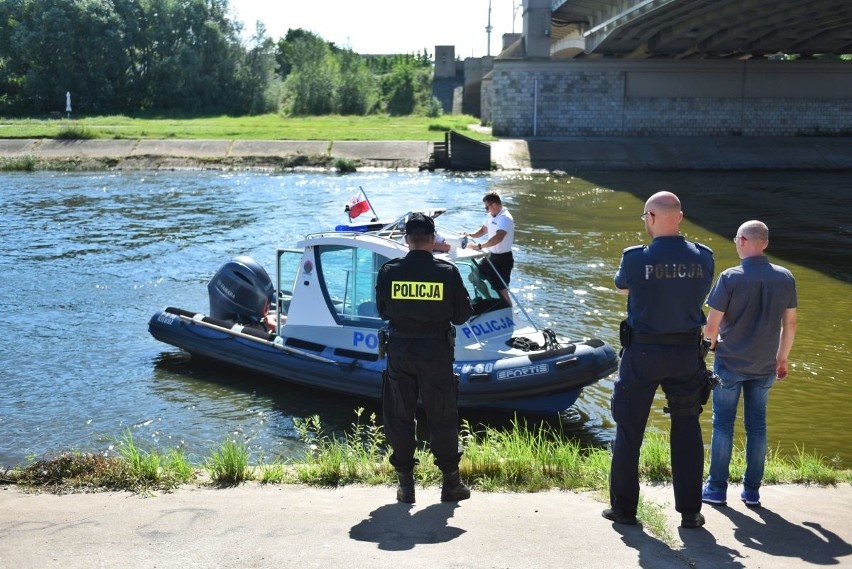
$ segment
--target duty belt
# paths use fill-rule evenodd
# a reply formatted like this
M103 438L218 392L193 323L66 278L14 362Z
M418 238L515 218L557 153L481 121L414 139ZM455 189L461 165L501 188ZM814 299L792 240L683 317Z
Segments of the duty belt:
M667 334L652 334L632 332L631 337L631 341L635 343L648 344L681 345L690 345L698 343L700 336L700 331L692 331L694 332Z
M448 331L441 333L436 332L434 333L404 333L391 329L388 334L389 338L404 339L419 339L424 340L428 339L445 340L450 332Z

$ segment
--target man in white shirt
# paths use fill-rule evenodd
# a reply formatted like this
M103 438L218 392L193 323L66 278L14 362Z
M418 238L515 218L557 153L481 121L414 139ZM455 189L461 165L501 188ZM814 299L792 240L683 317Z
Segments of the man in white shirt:
M500 196L495 192L489 192L483 198L483 203L488 214L484 223L476 232L462 234L475 238L488 234L485 242L477 244L468 244L468 247L474 247L481 251L487 249L490 254L489 262L480 263L480 268L483 278L486 278L509 306L512 304L508 288L511 273L514 263L512 252L512 248L514 237L514 220L510 213L502 204Z

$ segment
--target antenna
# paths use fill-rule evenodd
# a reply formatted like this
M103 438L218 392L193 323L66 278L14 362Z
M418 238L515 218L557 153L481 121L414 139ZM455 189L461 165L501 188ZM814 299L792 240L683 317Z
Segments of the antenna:
M512 34L516 33L515 32L515 24L517 17L518 10L522 7L522 3L523 2L519 1L517 2L513 2L513 6L512 29Z
M487 25L485 29L487 34L487 56L490 56L490 52L491 40L490 38L493 27L491 25L491 0L489 0L488 7L488 20Z

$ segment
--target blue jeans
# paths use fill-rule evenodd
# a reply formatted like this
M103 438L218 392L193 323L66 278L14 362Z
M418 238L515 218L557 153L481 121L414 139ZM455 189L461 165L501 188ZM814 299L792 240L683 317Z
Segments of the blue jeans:
M769 393L776 379L775 373L762 377L750 377L740 376L724 367L717 359L714 364L714 371L721 379L721 384L713 390L713 427L711 443L711 455L708 484L712 491L726 492L729 475L729 467L732 455L734 427L740 395L743 394L744 422L746 437L746 468L743 479L744 489L758 491L763 477L767 447L766 412Z

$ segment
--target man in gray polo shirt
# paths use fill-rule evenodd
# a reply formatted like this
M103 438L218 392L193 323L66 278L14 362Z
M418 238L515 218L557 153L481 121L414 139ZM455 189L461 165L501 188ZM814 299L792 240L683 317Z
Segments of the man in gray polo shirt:
M749 508L760 506L759 488L762 481L767 448L766 411L770 387L787 376L789 355L795 337L797 320L797 297L795 279L788 269L770 263L764 252L769 242L767 225L754 219L740 225L734 241L742 265L727 269L720 274L707 300L710 309L704 332L715 352L714 370L721 379L721 385L713 390L713 426L709 475L702 498L705 503L725 505L733 440L733 433L739 399L743 394L746 438L746 463L741 498Z

